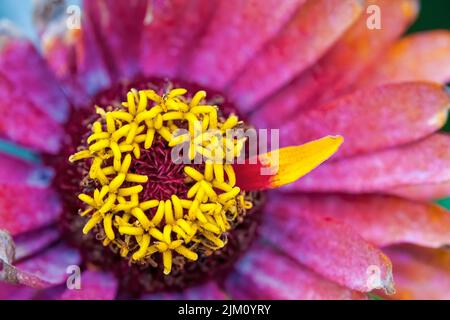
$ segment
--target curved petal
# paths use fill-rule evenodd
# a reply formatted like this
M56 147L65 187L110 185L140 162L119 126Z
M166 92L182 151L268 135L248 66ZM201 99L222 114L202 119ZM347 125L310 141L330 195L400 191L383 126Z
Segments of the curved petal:
M297 182L286 186L286 190L292 190L363 193L372 192L383 192L388 193L393 189L399 187L417 186L448 182L450 178L450 135L444 134L434 134L434 135L413 143L392 149L356 156L327 163Z
M344 136L345 142L337 156L341 157L383 149L417 140L434 132L444 126L450 107L450 94L440 84L415 82L411 83L392 84L373 88L365 89L323 105L300 115L283 125L280 130L280 144L284 146L300 144L328 134L338 134Z
M367 24L368 15L363 13L358 20L332 48L313 66L304 72L290 84L263 103L260 110L254 114L252 122L263 128L267 127L274 128L279 127L282 122L301 110L305 110L332 100L343 93L346 93L369 65L378 60L380 55L404 32L417 15L419 5L417 0L368 0L367 5L379 5L382 19L382 29L368 29ZM276 105L276 112L272 111Z
M261 235L275 246L300 263L310 268L319 274L330 280L348 288L364 292L368 292L378 287L382 288L389 292L393 290L392 266L388 258L377 248L365 240L352 228L331 217L317 216L309 214L302 214L294 203L275 201L270 202L261 227ZM378 283L372 282L372 270L377 270L380 277Z
M13 235L17 235L52 223L59 215L61 211L61 206L57 194L54 190L50 189L48 180L49 170L46 168L35 166L13 157L2 155L0 158L0 229L4 229Z
M450 212L435 204L409 201L397 197L376 195L305 195L294 194L279 196L270 202L267 209L269 211L283 210L285 204L295 207L299 217L311 215L317 217L331 217L354 228L366 240L378 246L384 246L401 243L411 243L436 248L446 245L450 245Z
M392 46L385 56L373 67L369 70L363 80L357 86L371 86L386 83L427 80L442 83L446 83L450 81L450 31L446 30L434 30L410 35L400 40Z
M189 288L183 291L182 295L184 300L224 300L228 298L225 293L221 290L216 282L211 281L201 285L191 288Z
M387 192L390 194L409 199L416 200L428 201L441 199L450 196L450 180L447 181L435 183L423 183L419 185L410 186L406 186L394 187Z
M182 77L197 83L206 85L216 89L222 88L268 40L275 36L289 20L298 8L306 0L290 0L286 1L270 0L263 1L255 0L239 1L231 0L222 0L218 4L215 14L206 32L198 41L199 43L192 48L190 54L191 59L186 62L186 66L182 71Z
M152 5L150 18L145 20L143 31L143 39L141 48L140 63L142 71L147 75L156 76L172 77L176 75L179 65L182 72L187 54L195 48L191 45L196 42L198 37L208 23L214 11L217 7L218 1L214 0L207 1L201 0L175 0L171 1L159 0L155 0Z
M32 300L36 293L36 290L31 288L20 285L16 285L7 283L0 282L0 300Z
M63 122L67 119L69 110L69 105L67 100L53 75L49 70L45 62L34 47L32 43L22 36L17 34L13 27L7 23L3 22L0 25L0 73L13 88L20 98L27 101L41 112L51 119L57 122ZM11 108L12 97L5 95L2 99L2 105L7 102L4 112Z
M15 246L15 257L16 261L21 260L37 253L47 248L51 245L56 243L60 238L60 234L55 226L51 226L46 228L34 231L28 233L22 234L14 238Z
M35 9L34 16L40 35L41 45L44 58L47 62L51 70L74 105L79 106L83 106L89 101L89 96L111 84L111 77L109 67L105 64L103 52L95 34L91 20L82 15L81 18L81 28L68 28L67 5L64 1L39 0L35 2Z
M309 0L300 9L298 13L290 23L257 55L248 63L236 79L232 81L228 91L230 95L241 106L244 111L250 111L256 103L277 90L319 59L353 22L359 15L362 9L361 2L357 0Z
M331 299L335 300L364 299L364 295L358 292L355 292L323 278L306 267L291 260L268 247L259 244L253 246L249 251L237 264L233 273L229 275L225 282L225 287L228 293L235 299L261 299L268 300L279 299L322 300Z
M392 260L394 267L394 271L396 282L396 294L386 298L401 299L415 299L446 300L450 300L450 251L447 249L431 249L408 245L396 246L385 248L386 252Z
M19 284L38 289L48 288L63 283L67 277L66 268L70 265L77 265L80 261L79 252L63 244L50 248L41 254L13 265L14 255L15 255L14 244L11 237L6 233L0 230L0 260L2 267L0 270L0 280L15 284Z
M142 39L142 33L143 27L147 14L151 13L148 0L130 0L126 1L106 0L99 0L95 1L83 1L84 14L93 26L94 32L104 51L106 62L113 72L113 78L118 79L128 79L136 74L139 70L139 61L140 47Z
M329 136L298 146L294 146L283 148L259 155L255 158L251 158L243 164L238 163L233 165L236 177L236 185L242 189L248 191L261 190L275 188L294 182L314 169L319 166L333 155L339 148L344 140L339 136Z
M78 289L67 289L62 293L61 298L63 300L113 300L116 295L118 287L118 282L116 278L112 275L108 273L103 272L91 271L86 271L81 274L80 283L82 288Z

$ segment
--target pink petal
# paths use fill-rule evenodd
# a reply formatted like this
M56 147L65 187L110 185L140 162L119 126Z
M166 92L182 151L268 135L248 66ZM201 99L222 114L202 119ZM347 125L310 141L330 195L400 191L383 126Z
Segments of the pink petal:
M4 281L15 284L20 284L37 289L42 289L54 286L64 282L67 275L66 270L69 265L77 265L80 261L80 257L78 251L68 247L63 244L53 247L36 256L13 265L14 255L14 244L9 234L0 230L0 281Z
M227 299L226 294L221 290L216 282L211 281L204 284L184 290L182 295L184 300L223 300Z
M327 135L338 134L344 136L345 142L337 154L341 157L372 151L394 146L416 140L436 131L445 124L450 106L450 96L441 85L430 83L418 83L410 83L392 84L378 87L365 89L323 105L300 115L282 126L280 132L280 142L282 146L297 145Z
M142 71L147 75L172 77L176 75L179 66L183 70L184 66L184 62L189 52L193 50L198 37L208 23L218 3L216 0L175 0L171 1L159 0L153 2L151 19L146 19L143 31L143 37L141 49L140 63Z
M450 31L446 30L434 30L410 35L398 41L377 64L368 71L366 76L360 85L366 86L387 83L411 81L424 80L445 83L450 81Z
M61 211L61 206L56 192L48 187L48 181L44 178L49 174L48 169L31 165L21 160L4 155L0 157L0 229L4 229L13 235L17 235L52 223L59 215Z
M360 1L354 0L308 0L294 18L278 36L265 46L264 50L252 59L243 70L241 75L232 83L229 89L230 96L242 106L245 111L250 111L257 102L271 94L290 81L297 75L317 61L324 53L343 33L361 13Z
M302 179L287 186L285 190L300 190L315 191L364 193L377 191L389 193L392 189L400 187L428 185L434 183L441 183L450 181L450 135L444 134L435 134L417 142L395 148L326 163Z
M73 103L77 106L82 106L88 102L89 96L111 84L111 78L110 71L104 60L104 54L96 35L91 20L82 14L81 29L69 29L67 26L67 4L59 2L39 1L36 7L34 15L37 22L37 27L40 32L40 37L43 54L50 68ZM54 10L53 14L48 14L48 10Z
M439 183L425 183L420 185L414 186L405 186L395 187L389 190L388 193L401 197L414 200L420 200L424 201L436 200L450 196L450 180Z
M317 216L309 214L302 214L300 209L294 203L277 201L275 200L267 210L261 230L261 235L294 259L330 280L348 288L364 292L371 291L374 287L371 281L372 270L379 270L380 282L376 285L389 292L393 290L392 268L389 259L378 249L362 238L355 230L331 217Z
M367 4L375 4L379 6L382 18L382 28L373 30L366 27L369 14L363 13L359 19L345 34L316 64L302 74L290 84L269 99L265 101L260 110L253 117L253 122L262 128L278 128L282 122L293 115L297 115L300 110L308 109L331 100L343 93L348 92L348 88L357 80L365 69L373 62L378 62L380 56L407 28L417 15L418 9L418 0L370 0ZM276 105L276 113L272 110Z
M236 270L227 279L224 286L234 299L256 299L273 300L282 299L317 300L334 299L332 300L364 299L364 295L355 292L323 278L306 267L289 259L273 250L267 247L260 245L254 245L246 255L240 260L236 266Z
M431 249L408 245L403 246L386 247L386 252L391 258L393 263L396 282L396 294L387 298L400 299L415 299L446 300L450 300L450 251L447 249Z
M81 274L81 289L66 289L61 296L61 300L113 300L116 295L118 287L118 282L116 278L112 275L108 273L92 271L86 271Z
M84 13L93 25L95 34L102 47L106 56L106 63L111 67L114 72L114 77L121 79L128 79L136 74L139 70L139 57L143 26L146 15L151 13L149 5L150 2L146 0L130 0L126 1L108 0L99 0L97 1L83 1Z
M261 48L264 44L278 33L292 17L299 7L306 0L291 0L285 1L271 0L261 1L257 0L237 1L223 0L218 3L217 9L207 30L190 52L191 59L186 62L187 67L182 70L182 77L197 83L207 85L214 88L222 88Z
M450 212L435 204L410 201L390 196L372 195L304 195L295 194L280 196L271 201L267 209L270 213L284 208L283 202L296 208L298 216L330 217L354 228L366 240L378 246L385 246L398 243L410 243L436 248L450 244Z
M0 136L35 150L54 154L58 152L60 148L63 131L60 125L59 125L46 115L35 105L24 97L21 93L16 90L13 84L0 75L0 111L3 115L0 121ZM10 108L13 102L15 108Z
M29 300L33 299L34 295L36 294L36 290L31 288L20 285L11 284L2 282L0 282L0 300Z
M25 101L34 106L40 112L57 122L63 122L68 118L69 107L68 103L61 89L44 61L31 43L23 37L18 34L12 27L4 23L0 27L0 74L10 86L14 87L14 91L20 96L20 100ZM5 95L2 98L1 108L11 108L11 103L16 104L15 95Z
M53 226L46 228L19 235L14 239L15 245L15 260L21 260L29 256L33 255L42 250L48 247L53 244L60 239L60 233L55 226Z

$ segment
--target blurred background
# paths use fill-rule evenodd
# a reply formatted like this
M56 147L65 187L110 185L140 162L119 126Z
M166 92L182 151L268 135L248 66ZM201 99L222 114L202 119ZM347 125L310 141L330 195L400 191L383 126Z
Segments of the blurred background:
M450 29L450 0L421 0L421 9L420 14L417 20L411 27L408 32L416 32L421 30L440 29ZM16 25L20 26L21 30L33 41L37 42L37 36L33 27L32 18L32 5L34 0L0 0L0 19L11 19ZM23 149L19 149L13 145L7 143L0 140L0 151L13 152L20 155L25 158L32 159L35 157L33 153ZM438 202L450 209L450 198ZM79 5L82 0L68 0L67 3L72 4ZM450 120L443 130L450 131Z

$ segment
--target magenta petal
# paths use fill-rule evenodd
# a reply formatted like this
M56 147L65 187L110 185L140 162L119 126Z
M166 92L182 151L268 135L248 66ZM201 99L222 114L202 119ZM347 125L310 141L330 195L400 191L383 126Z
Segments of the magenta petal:
M36 290L25 286L0 282L0 300L31 300L34 296L36 294Z
M450 31L446 30L433 30L409 35L395 43L386 54L377 64L367 71L364 79L357 85L366 86L371 86L385 83L389 83L411 81L431 81L441 83L446 83L450 81Z
M362 9L361 2L357 0L310 0L303 5L292 21L247 64L238 78L230 86L229 93L246 111L250 111L255 104L287 83L318 60L342 34L360 14Z
M348 93L352 90L352 86L369 66L373 63L378 63L381 55L388 49L407 28L417 15L419 5L417 0L371 0L367 3L378 5L382 16L382 28L373 30L366 27L369 15L365 13L353 24L345 34L316 64L304 72L296 79L282 90L266 100L253 120L257 125L264 128L268 127L275 128L293 115L297 115L302 110L308 109L334 99L344 93ZM272 110L276 105L276 113Z
M140 48L144 20L147 14L151 14L150 8L148 7L149 1L145 0L130 0L126 1L108 0L98 0L96 1L83 1L84 13L93 25L95 34L104 51L106 58L106 62L114 72L114 76L120 79L128 79L134 76L138 72Z
M235 299L289 299L314 300L337 299L341 300L356 299L364 299L364 295L355 292L323 278L306 267L293 261L269 248L261 245L254 245L246 255L240 260L236 266L236 271L229 275L225 283L225 287L228 293Z
M41 44L43 55L49 66L73 104L77 106L83 106L89 100L89 96L111 84L111 80L110 67L105 64L104 53L96 34L91 20L83 13L81 17L81 29L71 29L67 27L68 22L68 5L63 1L37 1L34 14L38 31L40 31Z
M450 252L447 248L439 249L434 249L426 248L410 245L401 245L397 246L391 246L385 249L387 253L393 261L396 283L396 294L387 298L412 300L413 299L426 300L450 300Z
M51 248L39 255L19 263L15 266L17 270L17 276L18 282L29 286L34 287L33 283L29 283L25 278L22 282L22 275L27 274L32 275L51 285L60 284L64 282L67 277L67 267L79 264L81 260L78 251L63 244Z
M211 281L204 284L184 290L182 295L184 300L223 300L227 299L226 294L221 290L216 282Z
M297 215L289 218L294 219L305 216L331 217L354 228L366 240L378 246L384 246L401 243L409 243L436 248L450 244L450 212L432 203L415 202L391 196L371 195L304 195L294 194L280 196L272 201L267 210L271 212L284 209L284 202L296 208Z
M115 298L117 292L118 286L118 282L116 278L112 275L108 273L92 271L86 271L81 274L81 289L67 289L61 296L61 300L111 300Z
M4 155L0 157L0 229L4 229L13 235L17 235L21 233L40 228L53 222L59 215L61 211L61 207L57 193L48 186L48 181L45 181L49 173L48 169L31 165L21 160Z
M69 265L76 265L80 263L80 257L77 251L62 244L51 248L36 256L13 265L14 255L14 244L10 235L0 230L0 281L4 281L15 284L20 284L37 289L42 289L54 286L64 282L67 275L66 270Z
M433 184L446 183L450 180L450 135L444 134L435 134L417 142L391 149L348 158L326 163L298 181L285 187L285 190L321 191L334 192L350 192L355 193L380 192L389 193L391 189Z
M145 75L156 76L172 77L176 75L179 66L182 73L185 59L189 52L193 50L198 37L208 23L212 14L217 6L218 0L174 0L170 1L160 0L154 0L152 6L152 12L151 19L145 19L144 24L140 60L141 68Z
M21 260L29 256L33 255L42 250L48 247L53 244L60 239L60 234L55 226L51 226L46 228L34 231L28 233L22 234L14 238L15 248L15 260Z
M415 200L420 200L425 201L436 200L448 197L450 194L450 180L439 183L425 183L420 185L414 186L405 186L395 187L389 190L388 193L394 195L405 198Z
M20 96L20 100L26 100L41 112L50 118L58 122L63 122L68 118L69 105L61 89L44 61L30 42L24 38L14 36L15 31L11 30L9 26L0 25L0 75L6 78L8 82ZM11 103L17 104L13 96L5 95L2 99L3 103L7 103L7 107L11 109Z
M220 1L210 24L204 35L199 39L199 43L194 45L190 53L191 59L186 62L186 68L182 68L182 76L188 80L218 89L222 88L255 54L266 42L275 36L286 24L298 8L306 0L291 0L287 1L269 0L262 1L258 0L236 1Z
M390 293L393 288L392 267L388 258L377 248L365 240L354 230L348 226L339 222L335 218L302 214L295 203L275 201L268 207L264 222L261 228L261 234L275 246L296 260L328 279L351 289L366 292L370 291L376 287L381 287ZM379 271L379 282L375 285L371 280L373 270Z
M442 86L437 84L424 82L393 84L372 88L365 89L323 105L301 114L281 127L280 132L280 142L282 146L298 145L328 135L340 135L344 137L345 142L336 156L341 157L377 150L410 142L428 135L440 129L445 123L450 105L450 96Z

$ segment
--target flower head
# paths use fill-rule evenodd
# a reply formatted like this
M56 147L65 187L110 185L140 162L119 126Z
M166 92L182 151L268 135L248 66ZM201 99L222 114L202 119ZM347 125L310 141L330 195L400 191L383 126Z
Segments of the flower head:
M304 0L194 1L101 0L83 2L81 28L68 28L64 1L37 1L35 20L41 43L41 52L8 24L1 23L0 38L0 133L9 141L24 146L23 153L41 159L38 164L2 153L0 165L0 279L18 285L0 284L0 297L104 299L119 297L170 298L365 299L369 293L401 298L447 298L448 258L450 219L448 212L430 201L449 195L449 136L436 132L445 124L450 104L449 93L442 84L450 79L450 36L448 31L431 31L398 39L419 12L415 0ZM280 139L267 148L234 131L278 129ZM65 289L68 266L80 268L82 290ZM383 28L368 28L366 7L375 5L381 10ZM416 281L424 273L431 281Z

